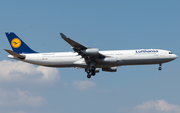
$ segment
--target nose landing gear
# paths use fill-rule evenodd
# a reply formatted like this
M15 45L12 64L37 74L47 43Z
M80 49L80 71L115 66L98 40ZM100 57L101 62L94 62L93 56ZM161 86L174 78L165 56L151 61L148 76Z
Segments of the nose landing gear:
M161 65L163 64L159 64L159 66L158 70L161 71L162 69Z

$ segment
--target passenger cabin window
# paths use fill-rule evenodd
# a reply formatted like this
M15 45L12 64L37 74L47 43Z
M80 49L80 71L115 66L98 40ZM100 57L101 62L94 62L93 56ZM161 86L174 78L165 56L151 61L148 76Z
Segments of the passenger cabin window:
M172 54L172 52L169 52L169 54Z

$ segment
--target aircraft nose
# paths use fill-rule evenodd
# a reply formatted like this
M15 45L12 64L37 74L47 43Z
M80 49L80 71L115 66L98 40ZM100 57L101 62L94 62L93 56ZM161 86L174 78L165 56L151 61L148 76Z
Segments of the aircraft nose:
M175 60L178 56L174 54L173 53L173 57Z

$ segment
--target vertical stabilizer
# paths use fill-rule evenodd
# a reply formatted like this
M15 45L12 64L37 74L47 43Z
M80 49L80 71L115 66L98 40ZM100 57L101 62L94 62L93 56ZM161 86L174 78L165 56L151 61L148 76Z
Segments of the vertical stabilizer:
M33 50L24 43L16 34L12 32L7 32L9 33L5 33L13 50L15 52L19 54L26 53L37 53L37 52Z

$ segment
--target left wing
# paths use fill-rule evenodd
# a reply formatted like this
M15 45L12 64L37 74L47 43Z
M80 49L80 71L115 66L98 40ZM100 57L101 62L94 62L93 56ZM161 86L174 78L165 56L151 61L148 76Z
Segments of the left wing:
M73 49L76 49L73 51L78 52L76 51L77 49L82 50L86 49L88 48L78 43L67 37L62 33L60 33L61 37L73 47Z
M100 59L107 57L99 53L99 49L95 48L92 48L84 46L83 45L78 43L71 39L67 37L62 33L60 33L61 37L68 43L72 46L72 49L84 58L85 58L86 62L90 60L90 62L93 60L99 61L97 60Z

